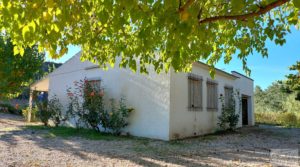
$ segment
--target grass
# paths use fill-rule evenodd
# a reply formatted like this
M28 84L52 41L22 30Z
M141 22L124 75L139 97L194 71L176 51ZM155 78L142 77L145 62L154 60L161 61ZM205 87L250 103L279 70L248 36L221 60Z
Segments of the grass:
M255 112L255 115L256 123L261 124L277 125L287 127L295 127L299 128L300 126L300 113L292 112Z
M123 136L117 136L107 133L103 133L97 132L91 129L78 128L80 129L69 127L48 127L40 125L29 125L24 127L27 129L38 131L44 131L46 132L44 136L44 137L49 138L60 137L64 138L75 137L80 137L85 139L94 140L124 140L132 138L133 137Z
M217 135L216 137L217 134L208 134L210 135L205 135L200 137L201 140L204 141L212 141L217 139Z
M105 140L109 141L116 140L120 141L121 140L131 140L135 143L133 147L133 150L140 153L151 153L160 155L164 155L168 153L172 147L181 147L185 145L180 141L174 141L166 142L166 145L163 147L159 147L151 145L151 142L156 142L154 141L162 142L162 141L151 139L144 138L140 137L126 136L117 136L107 133L100 133L95 131L91 129L85 129L81 128L79 129L68 127L48 127L40 125L28 125L23 128L25 129L29 129L29 130L45 132L46 133L42 133L43 138L53 138L60 137L64 138L75 137L79 137L90 140Z

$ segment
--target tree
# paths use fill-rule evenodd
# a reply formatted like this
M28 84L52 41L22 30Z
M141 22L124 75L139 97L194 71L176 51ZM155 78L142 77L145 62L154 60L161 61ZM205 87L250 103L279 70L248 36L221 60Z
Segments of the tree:
M277 112L285 111L284 102L285 102L287 98L291 93L285 91L285 82L281 81L275 81L277 82L273 82L267 89L263 90L258 86L256 86L255 91L255 110L258 112L268 111Z
M287 82L286 82L289 89L293 90L294 92L295 90L296 96L296 100L299 100L300 102L300 61L297 61L296 64L291 66L290 69L292 71L296 71L295 73L287 75Z
M36 45L31 48L28 47L24 49L24 53L22 57L20 54L14 55L13 50L14 46L11 41L11 40L0 34L0 76L1 80L0 85L0 101L6 98L16 97L20 93L23 91L24 87L28 86L30 82L40 71L41 73L41 67L44 61L44 54L38 53Z
M265 99L266 93L264 91L260 86L256 86L254 91L255 99L254 98L255 107L256 111L265 111L266 109L265 102L266 104Z
M100 1L88 0L47 0L43 1L37 0L26 0L18 1L0 0L0 27L13 39L15 54L24 54L24 47L39 44L39 51L47 50L54 59L62 56L68 51L67 46L71 44L78 45L82 48L82 59L98 63L105 68L107 64L114 65L117 56L122 57L120 67L129 67L134 71L138 70L147 73L146 67L150 64L154 65L156 72L168 71L171 66L176 71L183 71L190 70L191 64L196 61L204 60L213 67L223 56L225 63L229 63L235 53L242 61L246 72L250 72L247 66L247 56L258 51L263 57L268 56L268 51L265 45L266 40L271 40L280 45L285 44L285 36L290 30L290 26L299 24L298 14L300 6L300 0L213 0L207 1L185 0L128 0L124 1L104 0ZM214 75L214 69L210 73Z
M282 81L277 81L272 83L267 89L263 90L258 86L256 86L255 91L255 102L254 100L255 106L255 111L258 112L265 112L263 111L272 112L297 112L299 111L300 103L296 98L295 100L295 95L298 93L294 91L291 91L290 86L288 83L289 81L284 80Z

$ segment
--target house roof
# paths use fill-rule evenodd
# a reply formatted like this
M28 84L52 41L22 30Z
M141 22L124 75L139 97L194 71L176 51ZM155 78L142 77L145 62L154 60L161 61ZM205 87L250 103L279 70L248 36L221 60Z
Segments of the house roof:
M254 80L242 74L235 71L231 71L233 72L231 73L229 73L223 70L216 68L215 69L217 74L218 74L229 77L229 78L234 79L240 78L239 76L241 76L251 80L253 81ZM62 66L70 61L76 57L81 55L82 52L80 51L77 53L68 60L61 66L53 71L53 72L49 74L44 78L48 78L48 76L55 72L62 67ZM209 69L212 66L210 66L200 61L197 61L196 63L201 66L207 68L205 69ZM32 86L38 83L39 82L41 82L43 79L39 81L38 81L37 81L30 86ZM93 68L97 67L97 68L100 66L96 65L91 68ZM238 77L237 75L233 75L232 73L235 73L239 75Z
M252 81L255 81L253 79L247 76L236 71L232 71L232 73L235 73L239 75Z
M48 75L46 76L45 77L41 79L36 81L30 85L30 89L32 90L41 91L48 91L49 87L49 79Z
M57 72L57 70L61 69L64 65L81 54L81 51L80 51L74 55L60 66L50 73L49 73L45 76L39 80L35 81L34 83L30 84L30 88L33 90L42 91L48 91L49 87L49 76L56 72Z
M217 73L222 74L220 75L224 75L233 79L236 79L240 77L237 76L232 74L220 69L214 67ZM198 61L196 63L202 66L203 66L208 69L212 67L202 62Z

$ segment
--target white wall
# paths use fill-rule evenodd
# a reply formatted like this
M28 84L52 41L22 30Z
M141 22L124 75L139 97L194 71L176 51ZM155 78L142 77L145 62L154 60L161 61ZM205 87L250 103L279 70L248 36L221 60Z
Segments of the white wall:
M135 74L130 71L130 70L115 68L104 71L98 68L86 68L95 66L89 62L79 62L79 56L75 56L65 64L50 75L49 92L49 97L54 94L56 94L66 108L68 104L68 101L66 91L67 87L72 86L74 81L86 78L101 78L101 86L104 87L105 96L105 101L109 106L109 99L114 98L118 101L123 96L125 97L127 106L135 108L135 110L131 115L129 119L130 125L125 130L131 134L137 136L167 140L169 139L169 130L170 84L170 74L161 74L159 75L151 71L150 71L149 75Z
M235 81L235 87L239 89L242 96L247 96L248 102L248 125L253 125L255 124L254 111L254 84L253 80L239 73L233 71L232 74L240 78ZM239 122L239 124L242 124L242 117L241 115Z
M104 87L105 96L105 100L108 104L110 98L114 98L118 101L123 95L126 99L126 103L129 107L133 107L135 110L131 115L129 119L130 125L124 130L129 132L133 135L138 136L166 140L187 137L215 132L218 128L218 117L221 113L221 104L219 101L218 111L207 111L206 108L206 83L207 79L211 79L208 66L198 63L193 63L192 73L202 76L203 80L202 86L203 96L203 111L188 111L188 73L176 73L173 71L167 74L156 74L150 69L149 75L143 75L138 73L132 73L130 70L115 68L104 71L98 68L90 68L96 66L89 62L80 62L80 52L71 59L62 66L49 75L50 80L49 85L49 97L56 94L66 109L68 105L68 100L66 90L68 87L73 86L73 82L86 78L90 79L99 78L102 80L100 85ZM241 94L249 96L252 100L249 106L249 125L254 124L253 107L253 81L236 73L230 74L217 70L215 79L218 84L218 95L224 94L224 86L232 86L236 89L240 90ZM240 117L239 127L241 123L242 114Z
M171 94L170 129L170 139L183 138L187 137L200 135L215 132L218 128L217 124L218 122L218 117L221 112L221 104L219 100L218 111L206 111L207 103L206 98L207 94L206 83L207 79L212 79L209 75L209 68L205 65L197 63L193 63L192 73L203 77L202 85L203 93L203 102L202 100L203 108L201 111L188 111L188 73L179 73L171 72ZM235 86L234 81L236 78L218 70L216 72L215 80L218 84L218 98L220 94L224 94L224 86Z

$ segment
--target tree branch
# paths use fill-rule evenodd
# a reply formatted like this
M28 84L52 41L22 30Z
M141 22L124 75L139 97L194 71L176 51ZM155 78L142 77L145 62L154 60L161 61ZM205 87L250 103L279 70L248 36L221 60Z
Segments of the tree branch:
M179 8L179 13L180 13L186 10L195 0L187 0L185 4Z
M245 14L238 15L224 16L216 16L208 18L202 19L204 20L199 20L199 24L211 22L213 22L221 20L244 20L248 18L256 17L264 14L273 9L286 3L290 1L291 0L277 0L263 7L259 7L259 9L258 11Z

